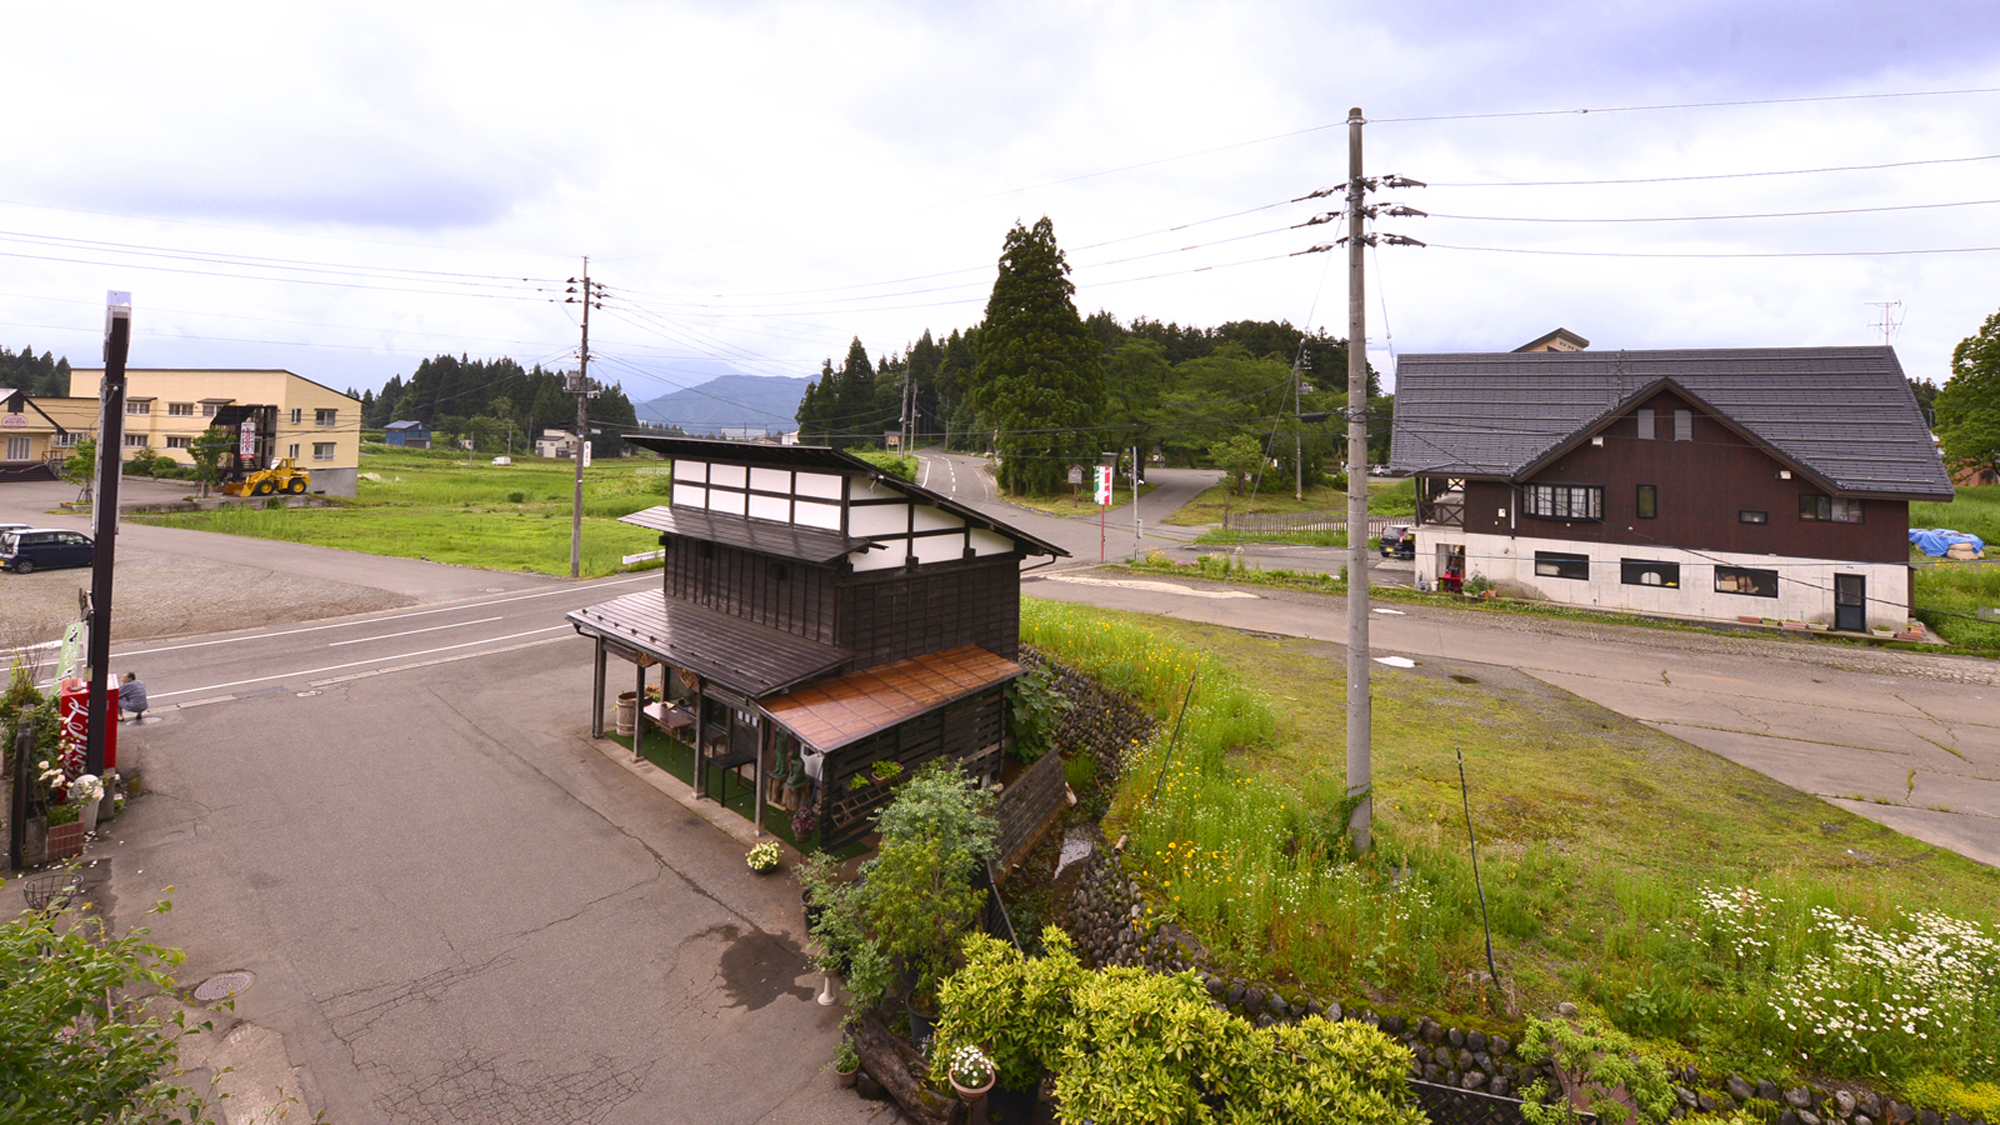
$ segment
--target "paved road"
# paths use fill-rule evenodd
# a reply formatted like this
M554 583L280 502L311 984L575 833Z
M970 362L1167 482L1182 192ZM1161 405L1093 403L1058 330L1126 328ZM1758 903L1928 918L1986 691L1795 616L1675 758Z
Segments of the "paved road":
M154 717L120 732L149 792L111 827L109 896L121 924L172 883L176 909L153 924L158 939L187 949L184 983L239 969L256 974L235 1013L277 1047L279 1074L292 1067L336 1122L842 1122L867 1120L873 1107L837 1090L820 1068L832 1055L840 1010L814 1004L795 886L746 871L741 844L656 792L587 739L591 646L561 621L564 612L659 580L641 575L322 623L118 646L113 664L150 667Z
M1791 638L1723 637L1444 609L1387 606L1372 619L1374 653L1457 659L1512 667L1915 837L2000 867L2000 663L1973 658L1932 656ZM1031 574L1028 590L1038 596L1176 616L1267 632L1345 643L1345 599L1254 591L1255 597L1214 599L1215 584L1193 581L1158 582L1084 573L1076 564ZM965 464L979 459L924 454L957 470L932 474L932 488L960 487L957 497L1072 550L1080 561L1095 562L1094 528L983 500ZM1340 566L1339 553L1323 549L1274 546L1245 552L1265 565L1329 571ZM1373 584L1408 584L1411 565L1370 556ZM1192 553L1184 545L1161 543L1170 554ZM1150 523L1168 514L1141 510Z

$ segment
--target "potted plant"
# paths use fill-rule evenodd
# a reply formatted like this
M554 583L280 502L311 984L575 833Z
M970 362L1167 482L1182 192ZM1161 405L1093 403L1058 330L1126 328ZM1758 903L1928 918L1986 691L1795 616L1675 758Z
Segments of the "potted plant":
M840 1086L846 1088L855 1087L860 1067L860 1059L850 1039L843 1038L837 1049L834 1064L836 1077Z
M96 775L86 773L78 776L68 787L68 803L76 808L78 820L83 824L85 834L95 832L104 790L103 784Z
M751 847L746 856L746 863L751 871L760 874L770 874L778 869L781 857L781 849L778 841L766 841Z
M953 1051L947 1069L949 1079L958 1097L969 1104L977 1101L991 1089L995 1082L996 1072L993 1062L978 1046L966 1044Z

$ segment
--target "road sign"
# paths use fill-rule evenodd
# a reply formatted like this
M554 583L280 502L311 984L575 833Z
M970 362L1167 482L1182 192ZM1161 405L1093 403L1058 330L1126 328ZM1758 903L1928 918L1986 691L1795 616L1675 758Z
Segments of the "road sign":
M1110 466L1096 466L1095 497L1096 503L1107 506L1113 503L1113 489L1114 469Z
M1074 486L1080 486L1083 482L1083 467L1074 465L1069 467L1068 472L1068 483Z

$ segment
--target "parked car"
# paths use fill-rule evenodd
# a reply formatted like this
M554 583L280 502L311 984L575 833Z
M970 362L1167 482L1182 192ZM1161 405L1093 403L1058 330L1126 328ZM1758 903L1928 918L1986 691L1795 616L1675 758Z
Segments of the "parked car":
M25 574L37 569L70 566L91 566L94 560L94 544L90 537L79 532L60 529L30 528L0 532L0 566Z
M1389 525L1380 536L1380 553L1383 558L1414 559L1416 542L1413 529L1410 525Z

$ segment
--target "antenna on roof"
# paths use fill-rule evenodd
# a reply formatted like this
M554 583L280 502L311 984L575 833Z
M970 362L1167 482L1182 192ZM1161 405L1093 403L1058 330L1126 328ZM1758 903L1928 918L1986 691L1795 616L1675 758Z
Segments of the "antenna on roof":
M1871 325L1881 332L1883 346L1888 346L1901 328L1903 317L1902 313L1903 303L1898 301L1866 302L1880 310L1879 319Z

